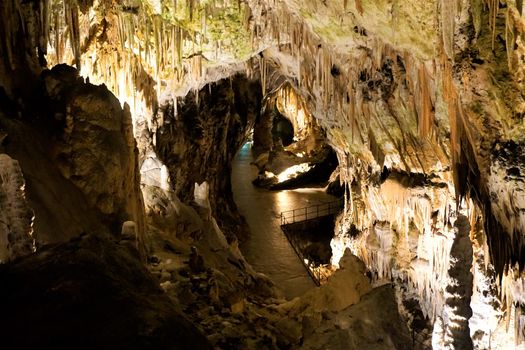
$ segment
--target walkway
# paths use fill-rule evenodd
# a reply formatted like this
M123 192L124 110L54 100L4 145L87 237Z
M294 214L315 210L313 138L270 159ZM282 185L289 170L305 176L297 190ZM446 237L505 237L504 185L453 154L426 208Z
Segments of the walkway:
M312 243L319 244L329 249L330 247L330 241L333 236L335 215L341 211L343 206L343 200L339 199L332 202L323 203L282 212L280 216L281 228L308 273L316 285L320 286L323 281L322 268L318 266L329 262L324 260L321 255L314 255L308 256L307 252Z
M334 197L327 194L321 189L303 189L284 191L268 191L254 187L251 182L257 176L257 170L255 166L250 165L252 158L250 144L246 144L240 151L234 161L232 176L232 184L235 200L240 211L245 217L251 230L251 238L240 247L247 260L256 270L269 276L284 292L287 298L292 298L298 296L315 286L287 239L280 228L281 212L320 203L333 201Z

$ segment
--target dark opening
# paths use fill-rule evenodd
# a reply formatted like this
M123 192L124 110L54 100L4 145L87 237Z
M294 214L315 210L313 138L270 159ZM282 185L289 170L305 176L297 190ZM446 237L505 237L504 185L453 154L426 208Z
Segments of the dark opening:
M273 123L272 131L272 135L274 140L281 140L283 146L289 146L293 141L294 133L294 129L292 123L287 119L278 113L274 118Z

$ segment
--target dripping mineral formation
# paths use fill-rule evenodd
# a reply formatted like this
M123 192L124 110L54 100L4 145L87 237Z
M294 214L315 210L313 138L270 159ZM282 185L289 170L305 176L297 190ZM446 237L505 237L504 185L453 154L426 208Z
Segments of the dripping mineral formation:
M1 348L15 348L340 349L525 349L525 16L522 0L331 1L265 0L1 0L0 7L0 327ZM264 200L251 201L269 222L246 221L234 200L235 188L253 185ZM253 172L246 174L247 183L231 183L230 176L239 149L253 152ZM287 241L279 229L288 208L308 239ZM275 240L279 253L246 248L258 231ZM330 225L319 224L324 203L312 201L323 188L332 195ZM279 289L303 278L306 293ZM284 275L288 283L275 283L269 276ZM288 257L305 270L297 276ZM258 264L266 256L273 264ZM283 295L302 294L293 300Z

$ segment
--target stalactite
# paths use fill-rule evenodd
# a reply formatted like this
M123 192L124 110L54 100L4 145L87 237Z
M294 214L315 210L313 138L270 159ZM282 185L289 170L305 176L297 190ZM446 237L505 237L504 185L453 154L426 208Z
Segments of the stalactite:
M7 51L7 48L10 43L9 41L10 33L10 28L7 15L6 17L6 12L11 5L11 2L3 2L0 7L0 17L4 24L4 28L0 27L1 31L3 28L4 34L1 38L0 36L0 54L7 55L6 60L7 58L6 66L11 68L11 60Z
M472 0L471 6L471 10L476 37L478 37L479 34L481 29L482 16L483 12L483 0Z
M66 24L68 27L69 33L69 37L71 49L75 60L75 64L77 69L81 70L81 62L80 39L79 18L79 14L78 5L76 0L72 0L64 2L64 10L66 18Z
M197 80L200 80L202 76L203 71L202 70L203 67L202 62L202 55L199 54L199 55L194 56L195 66L195 67L197 74L196 73Z
M159 15L155 15L153 19L153 32L155 57L155 74L157 77L160 73L161 67L160 68L161 63L161 59L162 51L160 38L161 26L161 19ZM159 83L160 85L160 80Z
M125 32L123 15L119 12L117 15L117 29L119 40L121 50L124 50L126 40L126 36Z
M245 69L246 75L248 78L252 78L254 73L254 68L252 58L249 58L245 63Z
M177 57L177 61L178 67L180 67L182 63L182 30L180 27L176 27L175 38L175 42Z
M175 26L172 26L170 32L170 37L171 37L170 41L171 61L171 69L174 69L177 65L178 61L177 57L176 44L176 33Z
M260 57L259 60L259 66L261 78L262 94L264 96L266 95L267 81L267 64L264 58L265 57Z
M175 119L177 119L178 115L178 100L176 96L173 99L173 114Z
M146 15L144 15L143 20L144 25L145 29L144 34L144 47L145 45L144 53L145 51L144 55L146 59L146 62L149 58L150 54L150 45L149 38L150 28L150 24L149 20ZM143 12L145 13L144 9Z
M193 19L194 10L195 6L195 0L187 0L187 4L189 13L189 18L191 22Z
M353 83L349 83L347 93L349 97L350 101L349 102L349 113L348 111L349 119L350 130L351 136L351 140L353 141L355 137L354 135L355 129L355 115L356 111L355 100L356 102L355 96L354 98L355 94L352 84Z
M194 91L195 103L197 107L198 110L199 108L199 90L196 90Z
M39 1L40 23L39 48L40 54L44 55L47 54L47 50L49 33L49 0L44 0L40 2Z
M55 29L54 27L55 37L55 49L56 61L61 63L62 59L62 45L60 32L61 24L60 20L61 18L57 12L55 12L54 17L54 23Z
M515 9L508 7L506 12L505 27L505 41L507 56L508 65L509 71L512 71L512 57L516 40L514 29L514 23L511 11Z
M496 28L497 22L496 24L499 7L499 0L485 0L488 2L489 12L489 24L491 29L492 35L492 50L494 50L494 46L496 35Z
M460 126L458 120L458 96L454 85L451 66L446 57L442 53L443 75L443 93L445 102L447 103L451 134L450 133L451 155L451 163L454 168L458 166L460 161L460 154L461 150L460 146L461 132L458 128ZM453 171L454 177L454 185L457 190L464 187L461 183L457 175L457 170ZM459 201L459 192L456 196Z
M430 132L433 121L432 104L430 95L429 84L429 77L425 66L421 63L418 74L419 100L418 106L420 106L419 121L419 132L421 136L428 136Z
M364 11L362 5L361 0L355 0L355 2L356 10L360 13L358 14L363 15Z
M450 59L454 59L454 40L455 22L455 18L457 10L457 0L441 0L441 25L443 41L443 45L445 52Z

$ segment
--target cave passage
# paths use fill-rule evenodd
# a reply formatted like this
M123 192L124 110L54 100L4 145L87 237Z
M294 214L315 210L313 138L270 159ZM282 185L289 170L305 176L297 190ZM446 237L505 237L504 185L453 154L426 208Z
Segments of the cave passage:
M279 114L277 114L274 118L273 122L272 133L274 140L281 140L283 146L288 146L293 143L294 133L294 128L291 122L287 119Z
M241 213L247 220L251 233L250 238L240 247L242 252L248 261L256 270L269 276L284 292L287 298L297 297L315 286L293 249L280 229L280 212L319 203L333 201L334 197L325 193L323 189L319 188L278 191L269 191L252 186L252 179L256 177L257 173L256 167L250 164L252 160L251 143L246 143L238 153L233 163L232 180L232 185L235 201Z

